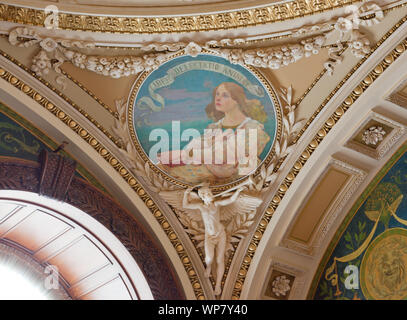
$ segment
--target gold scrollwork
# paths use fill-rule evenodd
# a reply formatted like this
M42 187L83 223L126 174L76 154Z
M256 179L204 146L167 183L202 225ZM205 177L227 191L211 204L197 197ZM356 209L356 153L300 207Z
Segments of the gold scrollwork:
M205 14L181 16L175 16L171 17L167 16L155 18L149 17L125 17L103 16L95 16L67 13L58 13L59 28L69 30L74 30L98 32L127 33L149 33L172 32L176 33L206 31L224 29L231 29L244 26L251 26L276 22L314 14L324 11L330 10L359 2L354 0L296 0L288 2L272 4L264 7L249 9L241 9L230 12L222 12L211 14ZM6 21L28 25L39 26L44 26L44 22L46 18L45 10L28 8L5 4L0 4L0 21Z

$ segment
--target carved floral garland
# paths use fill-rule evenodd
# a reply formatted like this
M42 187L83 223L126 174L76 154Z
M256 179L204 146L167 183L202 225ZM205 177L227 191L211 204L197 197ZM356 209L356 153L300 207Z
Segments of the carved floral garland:
M140 49L149 53L136 56L101 56L85 54L83 49L96 47L92 42L62 40L42 37L31 28L23 27L18 27L9 32L9 42L13 45L20 47L29 47L39 43L41 49L33 59L31 69L39 76L46 75L52 67L57 73L61 74L60 65L65 62L69 62L78 67L106 76L117 78L133 75L156 68L172 55L184 50L185 54L195 57L205 49L226 58L232 63L244 64L264 68L277 69L295 62L305 57L318 54L323 46L330 46L329 53L330 60L323 65L329 74L333 73L334 66L340 63L342 59L337 53L346 45L356 57L361 58L370 52L370 42L364 34L357 30L360 26L368 26L380 22L383 18L383 12L378 5L368 2L359 7L353 5L346 8L352 13L346 17L340 17L333 23L326 23L302 27L292 32L293 37L322 31L322 34L304 39L294 44L253 49L237 48L241 45L247 43L247 39L226 39L209 41L203 44L179 42L175 43L153 43L140 45ZM327 39L336 32L337 44L327 44ZM57 83L64 85L63 79L59 75ZM360 19L369 13L368 19Z

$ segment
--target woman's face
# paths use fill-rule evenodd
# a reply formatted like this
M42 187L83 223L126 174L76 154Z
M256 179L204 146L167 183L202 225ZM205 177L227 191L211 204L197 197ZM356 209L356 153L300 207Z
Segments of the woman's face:
M215 104L216 110L223 112L229 112L237 108L238 108L238 104L232 97L223 84L217 88L215 95Z

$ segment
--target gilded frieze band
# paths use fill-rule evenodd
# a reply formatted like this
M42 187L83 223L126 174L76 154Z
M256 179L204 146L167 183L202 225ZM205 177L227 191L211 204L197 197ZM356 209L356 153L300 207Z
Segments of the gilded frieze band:
M67 30L74 30L98 32L123 33L176 33L231 29L235 28L252 26L266 24L310 15L356 3L361 1L345 0L295 0L252 9L245 9L228 12L222 12L210 14L180 16L144 17L125 17L105 16L85 15L66 13L58 13L59 28ZM0 20L28 25L39 26L43 26L47 15L44 10L20 7L4 4L0 4Z

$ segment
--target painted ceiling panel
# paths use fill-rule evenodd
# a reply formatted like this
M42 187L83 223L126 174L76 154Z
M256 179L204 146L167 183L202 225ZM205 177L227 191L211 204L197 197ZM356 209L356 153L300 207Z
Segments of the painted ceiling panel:
M331 243L320 265L313 285L308 297L312 299L337 300L358 299L397 300L407 297L405 271L407 248L406 250L407 202L406 198L407 190L407 153L407 145L403 145L385 166L381 170L361 196L346 217Z
M308 243L314 230L331 203L337 196L349 177L348 174L334 169L330 169L319 183L307 201L305 206L299 214L298 219L294 225L289 237L301 242ZM335 180L335 184L331 183Z
M1 130L0 151L0 155L6 157L12 157L35 161L37 161L41 150L44 149L50 151L55 150L59 145L46 134L34 126L26 119L2 103L0 98L0 126ZM96 179L79 164L78 163L77 175L85 179L104 191L106 190Z

